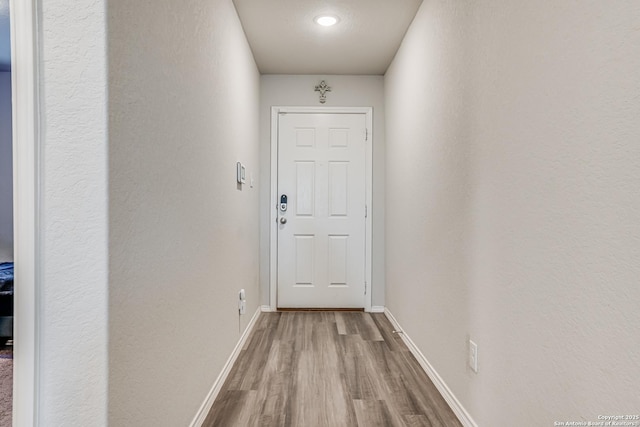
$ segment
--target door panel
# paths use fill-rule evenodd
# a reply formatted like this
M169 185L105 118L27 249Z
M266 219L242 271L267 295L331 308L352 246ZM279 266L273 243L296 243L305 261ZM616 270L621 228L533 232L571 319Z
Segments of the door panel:
M314 281L313 277L314 267L314 256L315 236L311 235L295 235L295 257L296 261L295 266L296 270L295 277L295 282L294 286L313 286Z
M347 276L348 267L347 264L348 244L349 236L347 235L329 235L329 286L348 286Z
M295 208L295 216L308 216L310 217L314 215L315 206L315 162L311 161L295 161L296 171L295 183L296 187Z
M366 114L288 113L278 115L278 197L284 194L288 196L288 209L279 212L278 233L278 308L364 308L365 254L365 138Z
M329 216L346 216L348 212L348 183L349 179L348 174L349 162L340 161L338 162L329 162Z

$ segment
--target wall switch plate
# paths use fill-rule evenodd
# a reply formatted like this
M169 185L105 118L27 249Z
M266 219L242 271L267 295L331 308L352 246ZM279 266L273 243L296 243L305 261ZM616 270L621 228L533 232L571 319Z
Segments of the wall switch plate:
M237 162L237 167L236 171L237 175L236 177L237 179L237 183L242 184L244 184L246 180L246 170L245 166L241 162Z
M471 340L469 340L469 365L472 370L476 373L478 372L478 351L477 344Z

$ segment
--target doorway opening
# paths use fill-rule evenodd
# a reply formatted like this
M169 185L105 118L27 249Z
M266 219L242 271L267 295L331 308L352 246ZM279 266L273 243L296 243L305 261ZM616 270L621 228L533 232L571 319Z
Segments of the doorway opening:
M0 425L12 425L13 387L13 330L14 308L14 242L13 219L13 165L12 120L12 83L10 11L9 0L0 0Z
M39 129L37 72L38 68L37 41L37 19L36 2L10 1L11 87L13 178L13 205L14 311L13 334L14 338L13 395L12 417L14 425L38 425L37 390L37 341L38 337L37 296L39 242L38 221L39 201L39 145L38 141Z

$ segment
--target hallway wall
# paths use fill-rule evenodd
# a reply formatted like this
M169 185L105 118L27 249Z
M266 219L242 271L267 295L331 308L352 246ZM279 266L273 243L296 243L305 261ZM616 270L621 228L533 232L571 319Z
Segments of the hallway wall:
M62 0L37 1L38 19L38 131L40 145L38 151L37 236L39 246L36 258L37 295L31 296L28 289L23 294L17 287L14 303L22 298L20 306L24 309L32 296L35 300L37 316L36 355L35 412L23 407L20 421L16 420L16 425L27 426L35 415L38 426L64 427L75 425L102 427L107 425L107 376L108 300L107 241L108 230L107 111L106 17L105 1L73 2ZM15 367L29 362L22 350L33 344L21 342L19 335L16 339ZM24 393L29 377L15 378L23 382L14 395ZM31 323L29 318L21 319L18 312L15 325ZM14 72L27 65L20 62L12 64ZM29 369L21 367L15 371L25 375ZM23 310L23 314L30 315L30 310ZM15 284L20 287L20 277Z
M262 75L260 81L260 184L260 279L263 305L269 305L269 277L270 219L271 207L275 204L270 200L271 148L271 106L278 106L373 107L374 134L373 151L373 218L372 255L373 259L372 284L372 306L384 306L384 208L384 183L385 124L383 76L309 75ZM325 80L333 91L327 93L326 104L319 104L319 93L313 89L321 80Z
M12 130L11 93L11 72L0 72L0 262L13 261L13 179L12 156Z
M231 0L165 2L114 0L108 2L109 54L109 195L110 249L109 422L109 426L187 426L195 415L259 304L258 273L258 187L236 186L236 161L243 161L249 173L259 174L258 116L259 75ZM240 288L247 290L247 314L239 318L237 301Z
M640 266L640 88L638 84L640 33L635 17L640 16L640 4L633 0L610 2L560 2L460 1L436 0L423 3L384 81L387 123L386 298L388 307L479 426L552 425L554 421L597 421L597 415L636 414L640 405L636 384L640 374L640 313L638 309ZM479 344L479 374L467 368L468 338Z

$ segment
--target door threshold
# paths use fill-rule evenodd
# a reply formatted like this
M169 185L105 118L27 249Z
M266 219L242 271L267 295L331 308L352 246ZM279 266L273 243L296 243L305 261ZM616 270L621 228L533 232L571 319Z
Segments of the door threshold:
M278 308L277 311L280 312L338 312L364 312L364 308Z

